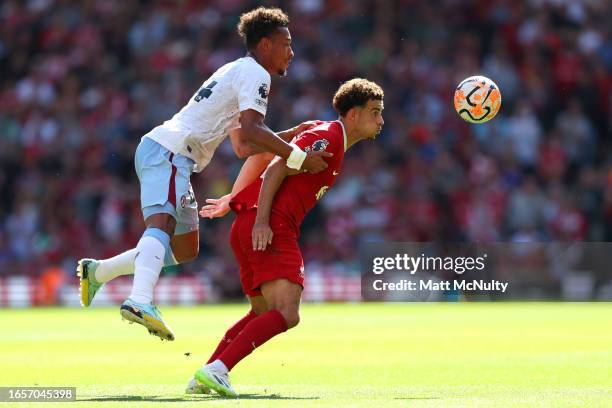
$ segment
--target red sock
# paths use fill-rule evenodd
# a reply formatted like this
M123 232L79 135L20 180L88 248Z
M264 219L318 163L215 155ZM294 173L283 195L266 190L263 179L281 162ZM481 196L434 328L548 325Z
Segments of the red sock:
M247 324L257 316L253 310L250 310L245 316L228 329L224 336L221 340L213 353L207 362L208 364L216 360L219 356L225 349Z
M287 324L282 314L277 310L271 310L251 320L218 357L224 364L230 370L240 361L252 352L255 348L260 346L275 336L287 330Z

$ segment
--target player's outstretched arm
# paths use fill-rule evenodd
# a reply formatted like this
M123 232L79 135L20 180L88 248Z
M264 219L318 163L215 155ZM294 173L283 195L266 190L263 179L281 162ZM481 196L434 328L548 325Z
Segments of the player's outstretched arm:
M199 213L201 217L211 219L225 216L230 210L229 204L232 197L241 191L258 177L259 177L275 156L271 153L265 152L253 145L243 139L241 128L237 128L229 131L230 138L233 147L237 155L241 156L245 154L249 156L243 165L237 178L233 186L231 193L216 199L206 199L206 204L201 209ZM306 121L297 126L282 132L277 134L287 141L322 122L318 121Z
M199 215L203 218L207 218L211 219L225 216L230 210L229 204L233 195L227 194L217 199L206 199L205 201L207 204L203 206L199 212Z
M252 232L252 238L253 250L265 250L267 245L272 243L273 234L269 224L270 215L273 201L276 193L280 187L283 181L288 175L297 173L297 171L288 169L284 162L280 157L276 157L268 167L264 175L262 186L259 192L257 213L255 222Z
M230 210L229 204L232 198L261 175L274 157L271 153L261 153L248 157L241 169L234 183L231 193L223 196L217 199L206 199L206 203L200 211L200 216L204 218L216 218L225 216Z
M246 141L265 151L270 152L284 159L288 167L298 170L306 170L312 173L317 173L327 168L327 164L323 157L331 157L331 154L324 152L304 152L296 146L288 144L267 127L263 121L264 116L251 108L241 112L240 116L241 130L240 134Z
M236 179L232 188L231 195L234 196L237 194L259 177L274 158L274 155L270 153L264 152L249 157L243 165Z

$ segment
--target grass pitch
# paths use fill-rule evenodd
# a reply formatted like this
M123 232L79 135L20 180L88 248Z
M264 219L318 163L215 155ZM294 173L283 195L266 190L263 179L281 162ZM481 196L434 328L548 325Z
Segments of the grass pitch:
M246 305L220 305L185 308L161 307L165 317L177 335L176 341L168 343L148 335L145 328L120 321L119 309L58 309L0 310L0 386L77 386L77 403L47 403L43 406L120 407L140 406L203 407L229 406L252 407L379 407L396 406L419 407L533 407L612 407L612 303L460 303L456 304L359 304L303 305L301 325L267 343L236 367L230 377L241 397L227 400L216 396L185 396L183 391L191 375L208 356L227 327L247 311Z

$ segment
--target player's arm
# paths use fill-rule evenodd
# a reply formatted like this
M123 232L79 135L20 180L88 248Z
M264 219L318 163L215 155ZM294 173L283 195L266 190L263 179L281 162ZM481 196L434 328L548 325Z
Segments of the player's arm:
M261 153L266 152L266 150L250 142L247 137L243 135L243 131L241 127L229 131L230 140L234 151L239 158L244 158ZM305 131L321 123L320 121L313 120L315 121L306 121L296 126L281 132L277 132L276 135L284 141L288 143L296 136ZM270 157L274 157L274 154L270 153Z
M200 211L200 215L204 218L214 218L226 216L230 209L229 204L232 197L236 195L263 173L266 168L274 157L271 153L266 152L253 155L247 158L242 167L235 181L230 194L225 195L217 199L206 199L206 203Z
M241 132L240 133L242 144L247 143L254 145L264 151L269 152L284 159L288 167L297 170L303 169L313 173L317 173L327 168L327 164L323 157L331 157L331 153L321 152L305 152L294 145L289 144L278 136L264 124L264 115L252 109L248 109L240 113Z
M306 131L324 122L315 120L314 120L306 121L296 126L281 132L277 132L277 135L286 142L290 142L293 138Z
M273 153L264 152L255 154L251 153L243 165L230 193L217 199L206 199L206 204L200 209L200 215L204 218L214 218L226 216L230 209L229 205L231 198L241 191L258 177L259 177L274 157ZM292 138L320 123L319 121L306 121L295 127L283 132L278 133L284 138ZM230 131L230 138L235 151L236 145L242 143L235 140L243 137L240 135L241 127Z
M257 213L252 232L252 240L253 250L265 250L267 245L272 243L273 233L269 224L271 209L274 198L284 179L289 175L298 173L299 171L287 168L283 160L279 157L275 157L268 167L264 175L262 186L259 192Z
M230 209L229 204L232 198L257 178L269 164L274 157L272 153L265 152L259 153L254 153L261 150L253 146L253 150L247 155L249 156L243 165L230 193L217 199L206 199L206 204L201 209L199 213L203 218L214 218L226 216ZM304 122L299 125L277 134L286 141L289 141L294 137L323 122L314 120ZM246 143L241 141L241 128L237 128L229 131L231 141L236 154L240 156L237 146Z
M203 206L199 213L201 217L210 219L224 216L229 212L230 208L229 204L232 198L241 191L258 177L259 177L264 170L268 165L274 156L270 153L265 152L248 157L241 169L235 181L230 194L227 194L217 199L206 199L207 204Z
M240 117L241 131L236 133L240 136L237 145L242 157L246 157L246 153L255 152L248 147L249 144L283 158L289 168L306 170L315 173L319 172L328 167L324 159L325 155L305 152L298 147L285 141L265 125L264 118L267 108L268 89L270 88L270 75L266 71L251 64L243 64L232 82L232 86L237 95Z

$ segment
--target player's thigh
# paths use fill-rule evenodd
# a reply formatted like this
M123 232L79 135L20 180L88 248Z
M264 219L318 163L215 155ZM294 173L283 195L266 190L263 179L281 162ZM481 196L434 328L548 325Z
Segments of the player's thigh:
M245 247L244 242L245 240L243 236L248 230L248 225L244 225L248 222L243 213L238 213L231 227L230 234L230 244L236 260L239 266L240 281L243 292L249 299L259 297L261 297L261 292L253 285L254 273L245 251L250 251L250 247Z
M170 160L172 153L151 139L144 137L141 141L137 148L135 156L135 166L140 184L140 192L141 206L143 213L143 217L148 227L161 227L162 229L168 224L167 219L170 215L176 222L177 216L175 207L170 200L170 193L172 176L175 171ZM164 215L155 216L159 213Z
M294 232L282 228L276 227L272 221L271 225L274 235L271 244L263 251L256 251L252 250L252 242L249 236L248 246L248 260L254 272L254 277L253 281L254 287L262 289L265 283L284 280L291 283L301 290L304 284L304 271L303 260L299 246ZM268 306L272 307L269 301Z
M147 227L155 227L164 230L172 237L175 233L180 235L198 230L197 204L190 181L190 176L193 170L194 162L183 156L174 154L153 140L145 137L141 141L136 151L135 158L135 167L140 182L141 206Z
M268 306L265 299L262 295L258 295L260 296L247 296L248 299L251 305L252 310L256 313L254 314L260 315L268 311Z
M176 169L174 176L174 181L170 184L174 191L169 194L174 194L174 200L177 217L177 223L175 235L189 235L184 239L191 244L190 248L192 249L191 254L197 256L198 248L193 245L199 244L198 237L199 225L198 206L190 179L193 172L194 162L190 159L181 155L175 155L172 159L172 164Z
M199 251L199 230L192 231L182 234L175 234L171 239L170 244L174 257L178 263L184 263L197 258Z

